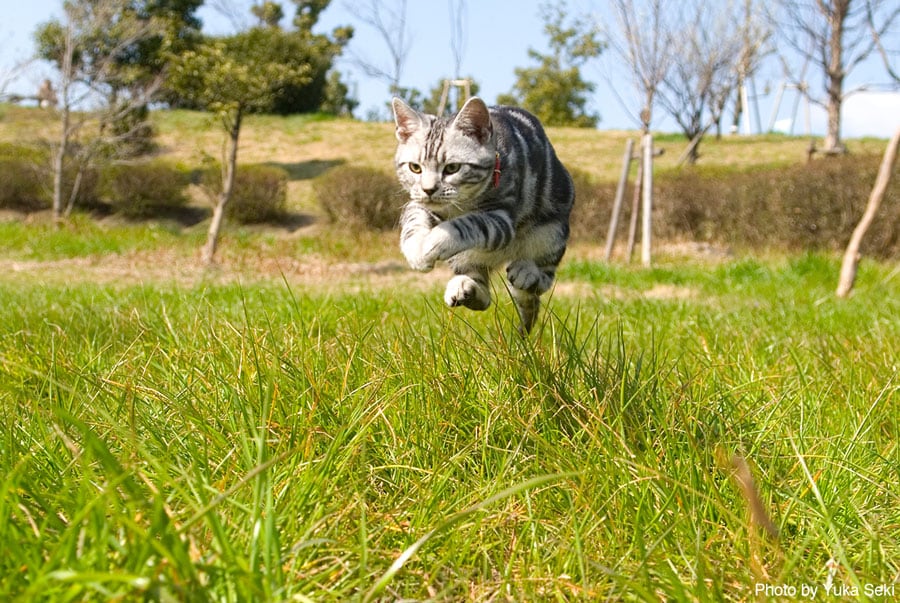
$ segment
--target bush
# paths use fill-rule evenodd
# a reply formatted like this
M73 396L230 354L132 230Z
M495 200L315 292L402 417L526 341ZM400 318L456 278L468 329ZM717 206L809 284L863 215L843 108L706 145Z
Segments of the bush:
M226 217L242 224L260 223L282 219L286 213L288 173L279 167L263 165L238 166L232 195L226 208ZM219 166L205 169L201 177L202 185L209 195L214 198L221 194L222 188L221 172Z
M614 183L595 183L588 174L579 170L571 170L575 191L575 201L570 219L570 225L571 237L594 242L605 242L616 188ZM626 198L630 206L630 194Z
M45 186L41 183L40 167L31 160L17 157L0 157L0 208L33 211L49 207Z
M394 176L377 169L348 166L341 166L333 169L313 181L313 189L320 205L330 222L360 228L366 228L376 230L390 230L398 224L401 209L407 198Z
M778 247L797 250L843 250L863 212L876 176L880 158L871 156L825 157L810 163L770 169L739 172L720 169L696 169L667 175L657 181L653 229L661 238L684 238L750 247ZM878 216L867 235L863 246L866 253L884 257L895 255L899 251L900 205L888 202L883 204ZM900 192L900 184L895 177L886 194L887 199L896 198Z
M34 146L5 143L0 145L0 207L25 211L33 211L49 208L52 202L53 178L50 166L50 157L48 149ZM87 165L82 171L76 202L77 206L90 206L97 202L99 176L97 170ZM63 205L67 204L77 175L77 169L70 160L66 165L63 176Z
M130 164L120 164L110 167L104 174L104 191L114 210L127 217L136 218L148 217L159 212L184 206L188 200L185 191L190 179L187 171L169 163L155 160L150 162Z

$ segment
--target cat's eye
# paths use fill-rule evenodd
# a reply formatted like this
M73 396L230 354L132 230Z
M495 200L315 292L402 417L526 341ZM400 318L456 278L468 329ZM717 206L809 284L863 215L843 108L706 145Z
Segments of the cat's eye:
M444 166L443 171L444 175L451 175L456 173L460 171L461 167L461 163L449 163Z
M408 167L411 172L415 174L421 174L422 172L422 168L420 164L411 162L409 164L408 162Z

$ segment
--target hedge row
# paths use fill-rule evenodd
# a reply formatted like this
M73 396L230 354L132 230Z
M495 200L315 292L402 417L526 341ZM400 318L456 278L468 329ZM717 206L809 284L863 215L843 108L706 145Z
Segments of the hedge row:
M655 180L654 237L664 240L690 240L746 248L769 248L842 250L863 212L879 166L880 156L843 156L818 159L809 163L776 168L745 170L699 167L658 174ZM222 187L218 167L195 172L159 160L109 167L100 173L88 169L80 184L79 205L86 206L102 201L124 216L144 217L183 206L187 201L186 188L193 179L214 198ZM405 197L394 176L383 170L340 165L314 180L312 188L327 220L348 228L388 230L396 227ZM50 195L47 150L0 144L0 207L31 210L49 207ZM244 223L277 221L285 215L287 174L278 167L239 165L234 195L228 209L229 218ZM587 174L575 172L576 203L571 222L573 239L605 242L616 184L594 182ZM894 177L878 216L863 242L863 253L881 257L897 256L900 248L900 179ZM632 190L628 189L618 237L623 240L630 216ZM63 184L69 191L75 174L66 173Z
M220 168L213 167L197 172L162 159L127 163L113 164L99 170L90 167L83 170L75 205L85 208L93 208L103 204L116 213L131 218L144 218L166 214L188 204L187 188L193 181L199 183L213 199L222 191ZM0 208L33 211L50 208L52 193L49 152L45 149L12 145L0 145ZM233 194L226 211L229 218L241 223L253 223L277 220L286 212L287 173L280 168L263 165L239 166ZM75 180L75 167L67 169L63 179L64 199L68 200Z
M846 156L817 159L807 164L747 171L695 168L659 175L654 181L653 236L665 240L690 240L746 248L776 248L796 250L843 250L863 213L879 168L880 156ZM593 184L583 175L576 175L577 200L572 223L574 237L605 241L615 190L614 183ZM880 257L896 257L900 251L900 178L894 177L876 220L864 238L863 253ZM629 189L620 223L620 240L624 240L630 213L632 191Z

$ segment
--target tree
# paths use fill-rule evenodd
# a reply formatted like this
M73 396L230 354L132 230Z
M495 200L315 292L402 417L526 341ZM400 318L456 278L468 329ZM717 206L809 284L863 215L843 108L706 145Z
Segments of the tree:
M147 114L146 103L135 104L133 98L149 100L159 91L168 56L175 55L187 49L199 39L200 22L194 14L203 0L71 0L63 4L85 15L92 14L95 21L92 31L82 30L78 32L77 65L81 71L79 76L83 83L91 87L93 94L103 95L105 104L116 109L103 117L114 119L101 125L121 135L128 131L136 151L147 150L152 133L145 118ZM60 68L66 40L66 25L52 21L40 27L36 35L39 57L55 63Z
M169 84L175 91L218 116L226 136L222 166L222 188L214 208L206 242L202 251L202 260L208 264L213 263L226 208L233 191L237 166L239 137L245 116L271 103L273 94L283 86L301 85L309 79L310 67L270 62L266 50L255 36L266 32L256 29L242 39L246 46L236 51L221 40L211 40L195 50L185 52L174 62Z
M466 31L466 0L448 0L449 17L449 21L451 29L450 45L453 56L454 63L452 75L456 79L461 79L461 69L465 43Z
M55 64L58 70L59 122L58 140L51 148L52 209L55 220L60 221L71 208L76 198L84 168L104 149L113 149L143 124L132 122L129 129L107 127L147 103L157 84L148 82L128 94L114 92L128 77L122 59L131 49L163 32L162 24L154 18L142 18L129 11L123 11L121 2L114 0L71 0L64 3L64 17L62 22L49 22L35 32L41 55ZM89 119L100 124L99 132L75 145L77 138ZM64 174L70 171L68 164L73 162L75 174L68 199L64 199ZM77 107L84 108L77 114L73 111ZM94 111L86 110L93 105Z
M644 4L636 5L634 0L610 0L618 25L618 31L612 40L612 46L630 72L632 85L639 99L637 104L624 102L625 108L632 108L632 113L641 125L642 133L650 132L658 90L676 57L669 47L675 31L675 22L671 18L673 4L668 0L649 0ZM610 86L614 91L617 86Z
M258 20L258 26L265 27L279 28L279 25L284 16L284 12L281 5L270 0L266 0L260 4L256 4L251 7L251 12Z
M550 54L542 54L533 49L529 49L528 56L539 63L536 67L515 69L516 79L512 93L498 97L498 103L519 105L535 114L545 125L560 126L596 127L600 116L587 112L587 94L594 90L594 85L584 80L580 68L588 61L600 55L606 44L600 40L600 27L578 19L567 25L566 3L546 4L541 5L541 16L544 22L544 31L548 38Z
M824 97L812 95L811 100L825 107L827 114L827 129L823 147L826 153L837 153L845 151L841 138L841 106L847 96L865 87L845 91L845 80L853 69L865 60L875 51L884 49L882 41L890 36L896 36L897 25L900 20L900 5L894 0L818 0L814 2L799 0L784 0L781 31L783 38L803 59L819 69L823 77ZM897 74L890 65L890 57L886 51L882 53L889 75ZM804 82L792 82L800 86Z
M369 0L345 3L348 11L377 32L387 47L391 63L386 67L356 54L354 60L368 76L379 79L387 83L391 94L402 97L414 107L421 94L418 90L400 87L400 83L404 66L410 50L411 41L407 28L407 0Z
M296 82L284 83L270 92L268 104L255 106L251 112L279 114L283 115L337 109L337 113L348 113L355 105L355 101L347 97L349 89L335 81L332 72L333 64L353 35L353 29L346 26L336 27L330 35L312 33L320 14L329 4L331 0L294 0L296 11L293 21L293 29L284 29L279 25L284 15L280 4L269 1L253 6L250 11L256 16L259 25L233 35L217 38L225 47L226 54L236 58L247 52L253 52L245 60L261 63L270 63L306 69L308 77L301 83ZM172 107L202 109L193 97L185 97L170 89L166 99ZM343 98L334 98L342 90L344 94Z
M690 143L687 153L687 161L694 164L699 156L699 144L706 131L719 120L726 101L736 82L744 41L744 32L740 24L735 22L730 5L724 4L711 5L701 0L687 7L690 12L679 36L673 38L669 51L679 58L668 70L666 75L660 83L660 101L665 110L678 124Z

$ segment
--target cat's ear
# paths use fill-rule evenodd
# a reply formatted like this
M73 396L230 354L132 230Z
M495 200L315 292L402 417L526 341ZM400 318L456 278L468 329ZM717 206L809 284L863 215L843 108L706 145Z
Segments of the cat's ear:
M396 126L396 134L397 138L401 143L405 143L414 133L424 125L424 121L420 113L408 105L401 98L393 97L392 104Z
M469 136L473 138L483 145L489 141L492 135L493 131L490 115L487 107L483 101L478 97L472 97L467 101L459 112L454 121L453 126Z

